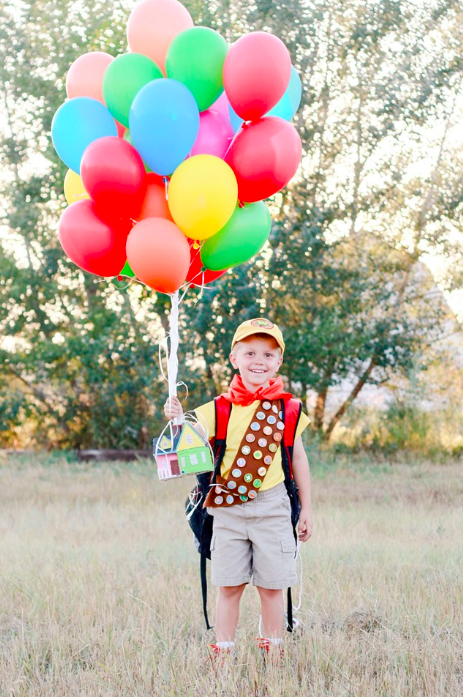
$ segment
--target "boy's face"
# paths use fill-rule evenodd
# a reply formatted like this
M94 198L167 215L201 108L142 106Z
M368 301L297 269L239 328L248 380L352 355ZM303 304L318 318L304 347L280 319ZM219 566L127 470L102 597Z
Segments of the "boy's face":
M276 374L283 361L281 349L272 337L263 337L251 336L235 344L230 356L230 360L234 368L238 369L245 385L248 389L252 387L254 392L260 387L266 387L270 381Z

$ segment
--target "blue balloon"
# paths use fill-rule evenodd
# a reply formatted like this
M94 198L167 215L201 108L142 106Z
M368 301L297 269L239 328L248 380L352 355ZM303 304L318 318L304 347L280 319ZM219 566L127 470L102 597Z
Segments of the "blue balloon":
M114 119L107 108L100 101L87 97L78 97L69 100L60 106L53 118L51 129L53 143L57 153L61 159L70 169L79 174L82 156L85 150L93 141L106 136L117 136L117 127Z
M244 120L239 117L234 110L230 104L229 105L229 114L230 122L235 133L236 133L244 122Z
M190 90L177 80L166 78L159 78L145 85L137 94L132 104L129 115L129 125L131 138L142 159L152 171L160 175L170 175L187 156L191 150L198 134L200 121L197 103Z
M302 92L302 87L300 78L294 66L292 66L290 80L286 91L281 100L265 115L272 116L277 116L286 120L287 121L291 121L297 111L301 100Z

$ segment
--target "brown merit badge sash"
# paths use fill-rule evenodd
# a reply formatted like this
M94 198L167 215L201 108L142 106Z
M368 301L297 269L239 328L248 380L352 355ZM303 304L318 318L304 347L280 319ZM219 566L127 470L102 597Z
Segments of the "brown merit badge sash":
M256 498L258 491L262 485L268 470L283 438L284 424L282 420L281 401L276 399L273 403L265 399L257 408L245 433L227 477L223 478L219 473L204 502L204 507L226 507L243 503Z

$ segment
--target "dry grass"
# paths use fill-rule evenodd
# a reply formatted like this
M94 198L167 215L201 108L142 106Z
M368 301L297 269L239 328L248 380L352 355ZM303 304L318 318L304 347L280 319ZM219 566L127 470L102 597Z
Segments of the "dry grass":
M330 470L318 466L314 483L315 535L304 548L302 633L287 640L285 664L265 670L254 646L258 619L257 594L251 587L245 594L236 665L217 672L204 662L210 638L202 626L197 556L182 511L183 498L193 482L189 479L159 484L154 477L151 464L90 466L38 458L34 461L0 462L0 697L218 696L273 697L300 694L316 697L425 696L460 697L463 693L463 486L461 465L339 466Z

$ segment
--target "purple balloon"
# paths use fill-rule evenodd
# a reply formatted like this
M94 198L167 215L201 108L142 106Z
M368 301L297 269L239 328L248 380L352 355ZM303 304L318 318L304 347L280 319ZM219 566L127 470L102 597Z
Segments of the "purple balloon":
M210 112L211 111L219 112L229 120L229 100L224 90L221 95L209 108Z
M200 121L199 132L193 147L189 156L204 154L212 155L224 159L234 135L233 129L228 119L220 113L211 109L205 111L200 114Z

